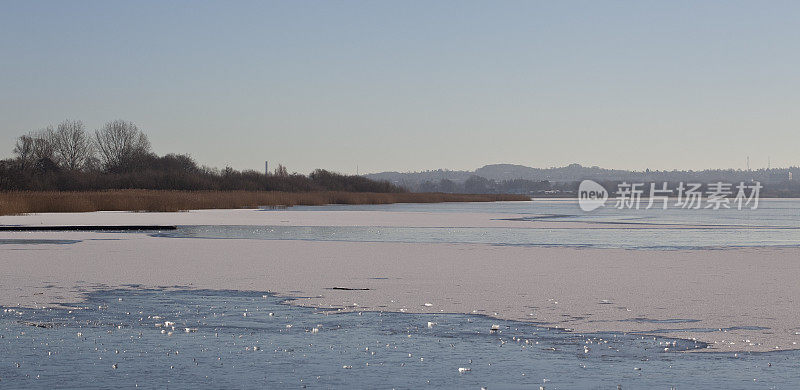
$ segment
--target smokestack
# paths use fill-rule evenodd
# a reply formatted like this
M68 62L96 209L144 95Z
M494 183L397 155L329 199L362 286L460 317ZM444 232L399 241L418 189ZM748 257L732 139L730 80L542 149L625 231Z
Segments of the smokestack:
M265 161L265 175L269 176L269 172L268 161Z

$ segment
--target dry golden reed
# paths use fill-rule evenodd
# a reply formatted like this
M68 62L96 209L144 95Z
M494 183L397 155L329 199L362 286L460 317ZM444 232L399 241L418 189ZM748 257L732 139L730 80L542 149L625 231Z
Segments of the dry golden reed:
M320 192L237 191L170 191L148 190L111 190L107 191L65 192L43 192L25 191L0 193L0 215L54 212L135 211L165 212L204 209L220 209L253 208L264 206L323 205L330 204L375 204L408 203L471 202L511 201L530 200L529 196L519 195L485 194L409 193L371 193L326 191Z

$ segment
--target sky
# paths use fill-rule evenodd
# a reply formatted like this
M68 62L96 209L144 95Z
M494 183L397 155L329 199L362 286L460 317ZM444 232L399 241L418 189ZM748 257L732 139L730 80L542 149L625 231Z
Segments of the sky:
M303 174L322 167L344 173L438 169L473 169L495 162L547 167L571 164L630 169L745 168L748 155L753 167L800 166L800 2L678 1L152 1L0 1L0 158L11 157L16 136L69 118L82 120L91 131L114 119L132 120L150 137L155 153L186 153L208 166L263 170L265 160Z

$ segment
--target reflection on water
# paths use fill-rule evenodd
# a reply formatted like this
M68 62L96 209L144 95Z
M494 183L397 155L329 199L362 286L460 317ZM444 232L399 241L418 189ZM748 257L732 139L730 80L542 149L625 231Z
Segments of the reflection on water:
M552 246L639 249L708 249L764 246L779 247L800 245L800 199L764 199L757 210L722 209L718 210L654 209L646 210L602 208L590 213L581 212L575 200L537 200L529 202L359 205L344 205L296 207L291 210L312 212L323 210L333 211L356 210L388 211L404 213L429 212L519 214L515 219L530 223L517 228L452 227L307 226L184 226L175 231L163 232L158 237L289 240L432 243L477 243L499 245ZM559 227L560 222L586 222L588 226L579 228ZM539 227L538 222L547 222L547 228Z
M521 228L456 228L434 227L382 227L360 226L181 226L176 230L153 234L160 237L189 238L292 240L382 242L439 243L476 243L500 245L546 246L640 249L688 249L768 246L800 246L800 229L790 228L655 228L560 228L551 229Z
M759 354L684 353L678 352L705 346L691 341L622 334L581 334L548 329L529 324L456 314L340 313L288 306L272 295L236 291L158 290L130 289L92 293L81 309L5 309L0 315L0 388L73 388L146 387L325 388L446 387L475 388L588 388L656 388L770 388L800 381L800 351Z
M357 205L297 206L291 210L362 210L408 212L437 212L511 214L524 214L534 217L543 216L545 220L556 221L648 223L669 223L678 224L800 227L800 199L761 199L759 206L756 210L721 209L717 210L707 209L692 210L673 207L663 210L659 208L646 209L646 200L640 210L630 209L616 209L610 200L606 206L591 212L582 212L575 199L536 199L529 202L452 203L422 204Z

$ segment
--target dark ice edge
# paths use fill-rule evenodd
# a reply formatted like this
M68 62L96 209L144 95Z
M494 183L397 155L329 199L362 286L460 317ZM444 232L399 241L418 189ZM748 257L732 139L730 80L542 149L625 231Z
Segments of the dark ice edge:
M0 226L0 232L5 231L148 231L171 230L176 230L177 226L167 225L84 225L47 226Z

